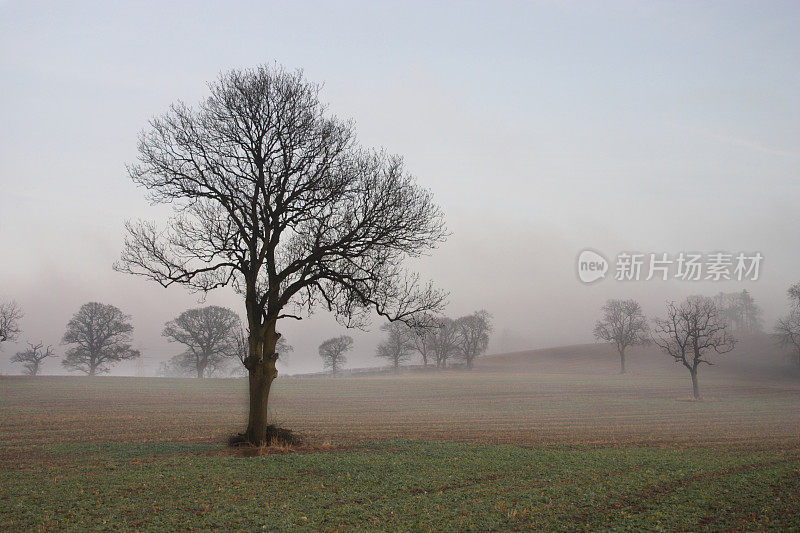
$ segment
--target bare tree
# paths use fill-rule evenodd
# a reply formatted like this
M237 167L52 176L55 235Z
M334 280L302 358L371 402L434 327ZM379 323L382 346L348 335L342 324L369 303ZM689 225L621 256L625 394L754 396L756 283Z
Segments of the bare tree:
M751 295L746 289L740 292L726 293L720 292L714 298L715 304L718 308L720 319L725 321L729 326L732 332L737 332L746 335L756 333L763 331L762 311Z
M346 361L345 353L351 350L353 345L353 339L349 336L345 335L329 339L323 342L319 347L319 354L322 358L324 363L324 367L330 369L333 376L337 375L340 369Z
M21 330L19 326L19 322L24 315L20 306L14 301L0 303L0 348L2 348L2 344L6 342L12 342L16 340Z
M480 310L468 315L461 317L456 320L455 324L457 332L456 343L459 357L465 361L468 369L472 369L476 358L487 350L492 329L491 314L484 310Z
M800 367L800 308L794 307L786 317L779 319L775 327L775 331L778 336L778 339L781 346L790 350L793 363Z
M389 322L380 327L381 329L388 334L387 338L382 342L378 346L376 355L389 361L392 365L395 373L399 373L399 366L408 360L414 348L412 337L412 331L405 324L398 322Z
M436 329L435 324L437 320L433 317L427 317L425 321L425 325L416 326L411 328L411 340L416 351L420 354L422 361L424 367L428 367L429 359L433 355L435 342Z
M718 309L711 298L700 296L690 296L678 306L673 302L667 303L667 317L663 319L656 319L656 326L653 341L666 353L689 370L691 376L694 398L699 399L698 371L700 364L714 365L707 357L712 353L722 354L732 350L736 342L727 330L728 326L720 317Z
M800 281L791 286L787 291L788 296L790 300L792 306L800 308Z
M239 317L230 309L218 306L209 306L200 308L186 310L173 320L166 323L162 335L172 342L177 342L186 346L187 350L170 361L174 366L195 372L198 378L205 378L207 371L212 372L224 366L227 361L237 353L237 337L241 327Z
M67 324L67 328L62 340L63 344L72 345L67 350L62 365L67 369L80 371L92 376L109 371L109 366L118 362L140 357L139 351L132 348L130 344L133 327L130 322L130 317L113 305L91 302L83 305Z
M167 377L171 378L178 377L183 377L187 375L186 371L182 366L176 365L172 358L168 361L162 361L159 363L159 367L157 371L157 375L161 377Z
M632 299L626 300L610 299L602 306L603 317L595 323L594 333L595 339L613 343L620 357L620 374L626 373L626 364L625 353L627 349L632 346L649 342L649 325L639 303Z
M25 369L25 373L32 376L37 376L40 370L43 360L54 355L52 346L48 346L43 350L44 346L42 342L36 344L28 343L29 348L24 351L18 352L9 360L13 363L22 363Z
M439 317L434 320L434 326L431 331L432 339L432 349L437 368L446 368L448 360L457 353L458 349L457 341L459 332L455 321L447 317Z
M257 445L266 441L268 393L276 374L277 321L286 318L300 319L298 311L323 305L348 327L366 327L370 309L389 319L414 323L421 314L442 308L445 296L400 267L404 260L432 249L445 235L442 214L430 195L405 172L401 158L363 149L356 142L353 125L329 116L318 98L319 86L305 80L302 73L264 66L255 69L229 71L210 86L210 94L195 110L179 102L164 116L154 119L139 141L139 163L129 168L131 179L148 190L151 201L173 205L176 213L165 231L148 222L128 223L128 235L118 270L147 277L164 286L179 284L204 293L229 284L242 294L247 320L249 354L244 363L250 374L250 403L246 439Z

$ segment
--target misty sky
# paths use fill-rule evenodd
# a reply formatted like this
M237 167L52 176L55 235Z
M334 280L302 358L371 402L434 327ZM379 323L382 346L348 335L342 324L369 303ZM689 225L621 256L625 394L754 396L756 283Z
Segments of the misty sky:
M134 318L135 344L146 356L137 371L153 372L159 363L182 350L159 336L164 322L199 300L181 287L165 290L148 281L114 272L110 266L120 255L125 219L163 217L167 210L151 207L126 175L125 164L135 161L137 132L177 99L194 105L220 71L276 61L326 85L322 94L332 113L355 121L361 143L404 155L407 167L443 206L452 236L433 255L414 264L451 294L448 312L452 317L484 307L496 317L492 352L592 341L591 328L606 297L638 298L649 315L660 314L666 299L747 288L764 308L767 327L787 309L785 287L800 279L800 179L800 4L791 2L524 2L444 3L377 2L350 3L260 2L0 2L0 299L16 299L26 311L21 340L58 344L67 321L84 301L113 303ZM764 257L760 279L754 282L618 281L609 278L587 286L576 279L575 258L586 247L613 257L619 252L760 251ZM324 312L307 321L282 323L280 328L295 348L284 374L322 369L316 346L325 338L345 332ZM377 333L351 333L357 341L349 366L373 366ZM221 289L206 301L244 311L232 290ZM0 355L0 372L20 372L7 359L25 344L8 344ZM115 373L135 373L136 364L124 364ZM49 361L44 373L61 372L59 364Z

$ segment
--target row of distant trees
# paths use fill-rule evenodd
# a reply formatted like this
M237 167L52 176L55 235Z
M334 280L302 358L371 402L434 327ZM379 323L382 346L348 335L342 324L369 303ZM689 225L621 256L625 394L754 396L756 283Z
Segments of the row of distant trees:
M241 361L248 356L247 340L238 315L228 308L217 306L208 306L185 311L165 324L162 335L170 341L183 345L184 351L163 363L160 370L163 375L181 375L192 374L202 378L225 368L230 360L237 358ZM95 302L90 302L83 305L68 323L61 342L68 347L61 362L64 367L71 371L78 371L92 376L108 372L115 363L140 357L140 352L131 347L133 329L131 317L112 305ZM28 348L15 354L10 361L14 363L21 363L26 373L32 375L38 375L44 360L56 357L53 347L39 343L28 343ZM17 302L0 303L0 343L17 340L21 331L19 324L24 315ZM291 351L291 347L282 338L276 346L283 353Z
M476 358L484 353L487 349L493 327L491 314L483 309L455 319L442 316L429 316L419 325L411 326L402 322L388 322L380 328L385 334L385 338L378 346L376 355L388 361L396 373L417 354L421 359L422 365L426 367L434 365L438 368L445 368L451 360L458 359L468 368L472 368ZM353 339L345 335L326 340L319 347L319 355L323 360L324 368L336 376L346 362L345 354L353 348Z
M199 378L225 371L230 361L238 359L242 369L249 351L248 338L236 313L230 309L218 306L209 306L185 311L165 324L162 335L170 341L183 345L185 350L160 365L159 373L166 376L193 375ZM390 322L381 327L387 337L378 345L377 356L388 360L396 371L416 353L420 354L424 367L434 363L439 368L446 367L449 360L458 359L471 369L475 359L486 351L492 329L491 314L482 310L459 318L433 317L413 327L401 322ZM141 353L131 347L133 329L129 316L113 305L91 302L83 305L68 323L61 343L69 346L61 363L66 369L94 375L108 372L115 363L139 357ZM353 339L345 335L326 340L318 348L326 369L336 376L346 362L345 354L353 348ZM22 364L26 374L37 375L46 359L55 357L53 347L41 343L28 343L28 348L14 355L10 361ZM14 302L0 304L0 343L16 340L21 332L19 322L23 316L20 306ZM275 351L284 358L293 349L282 336Z
M694 398L700 398L698 372L702 364L712 365L709 355L727 353L734 349L738 339L733 335L747 335L763 331L762 312L749 293L745 290L735 293L720 293L714 297L690 296L680 303L667 302L665 317L653 319L653 328L636 300L608 300L602 309L603 315L594 326L594 338L614 344L620 358L620 373L626 373L626 350L632 346L653 343L688 370L691 376ZM792 309L787 317L780 319L774 328L781 346L791 348L791 359L800 367L800 283L792 286L788 291Z
M109 371L111 366L121 361L138 358L141 354L131 346L133 327L130 322L130 317L115 306L96 302L90 302L81 306L67 324L61 343L68 346L61 363L67 370L84 372L88 375L95 375ZM21 363L26 373L32 375L38 375L44 360L56 357L52 346L45 346L43 342L33 343L28 342L28 348L15 354L10 361L14 363ZM19 324L24 315L19 305L14 301L0 304L0 348L5 342L17 340L21 331Z

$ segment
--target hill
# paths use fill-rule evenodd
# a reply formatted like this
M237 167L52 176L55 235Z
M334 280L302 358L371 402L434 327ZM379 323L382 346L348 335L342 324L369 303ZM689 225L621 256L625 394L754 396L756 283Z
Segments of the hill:
M602 343L591 343L532 350L486 356L478 360L476 368L483 371L549 374L575 373L582 374L611 374L619 372L619 357L613 345ZM712 373L717 376L734 379L765 381L797 381L800 377L800 370L790 362L784 349L780 348L772 335L758 334L742 338L731 353L712 355L713 369L703 368L702 373ZM686 374L686 369L654 345L632 347L626 354L628 373L649 376L674 376Z

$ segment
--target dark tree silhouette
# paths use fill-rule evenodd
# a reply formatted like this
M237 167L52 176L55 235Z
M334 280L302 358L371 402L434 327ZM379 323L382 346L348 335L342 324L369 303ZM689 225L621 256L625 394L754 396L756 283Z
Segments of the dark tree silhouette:
M198 378L204 378L208 370L212 372L222 366L237 353L237 337L240 333L241 324L238 316L232 310L218 306L209 306L186 310L173 320L166 323L162 335L172 342L177 342L186 346L187 350L170 361L175 367L194 372Z
M322 358L324 363L324 367L330 369L333 376L336 376L344 363L346 363L346 358L344 354L352 349L353 343L353 339L347 335L329 339L323 342L319 347L319 354Z
M67 324L67 328L62 340L63 344L70 345L61 364L67 369L80 371L92 376L109 371L110 365L121 361L140 357L139 351L132 349L130 344L133 327L130 323L130 317L113 305L91 302L83 305Z
M613 343L620 357L620 374L626 373L625 351L632 346L649 342L649 325L639 303L634 300L620 300L610 299L602 306L603 316L595 325L594 330L595 339Z
M468 369L472 369L476 358L487 350L492 329L491 314L484 310L480 310L468 315L458 318L455 323L455 327L457 332L456 339L456 344L458 356L464 360Z
M13 363L22 363L25 369L25 373L32 376L37 376L40 370L43 360L54 355L52 347L48 346L44 349L44 344L41 342L37 344L28 343L29 348L23 351L17 353L9 360Z
M381 326L381 330L385 331L388 335L386 339L379 344L376 355L389 361L392 365L395 373L399 373L399 366L410 358L410 355L414 348L411 329L401 322L390 322Z
M653 339L654 343L677 362L682 364L690 371L694 398L699 400L698 368L702 364L714 365L707 357L712 353L720 354L729 352L734 348L736 341L727 331L727 324L720 318L718 309L711 298L700 296L693 296L688 298L678 306L673 302L667 303L667 317L663 319L656 319L656 326Z
M276 374L277 321L286 318L299 318L300 311L321 305L333 312L345 326L365 327L371 310L388 319L414 323L426 312L439 310L445 296L400 267L405 258L431 250L445 235L442 215L428 191L421 189L405 171L401 158L363 149L356 142L353 125L328 116L318 97L319 87L305 80L301 72L288 72L278 67L260 67L252 70L230 71L210 85L210 94L195 110L179 102L167 114L153 120L139 141L139 163L129 168L131 179L148 190L151 201L173 205L176 213L164 231L147 222L131 223L118 270L148 277L166 287L177 283L203 293L229 284L242 294L247 318L248 355L243 362L249 373L250 401L246 439L258 445L266 441L268 394Z
M16 340L21 330L19 326L19 322L24 315L20 306L15 301L0 303L0 348L2 348L2 344L6 342L12 342Z

